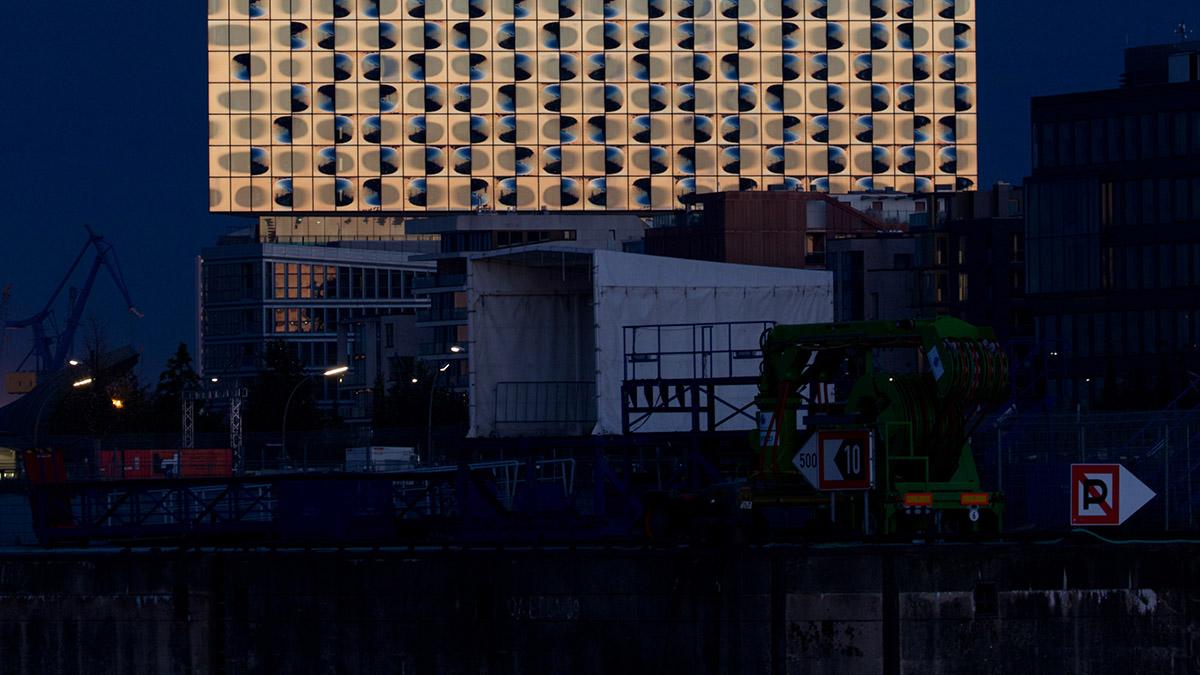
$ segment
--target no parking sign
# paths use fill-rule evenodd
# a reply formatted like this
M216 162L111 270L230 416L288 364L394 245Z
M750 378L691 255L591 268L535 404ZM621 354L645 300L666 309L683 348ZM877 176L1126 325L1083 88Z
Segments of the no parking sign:
M1124 522L1155 496L1154 492L1120 464L1073 464L1071 468L1071 524L1089 526L1117 526Z

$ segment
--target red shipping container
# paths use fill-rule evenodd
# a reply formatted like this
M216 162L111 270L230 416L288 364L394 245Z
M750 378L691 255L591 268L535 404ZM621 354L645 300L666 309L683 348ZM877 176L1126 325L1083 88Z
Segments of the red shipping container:
M232 475L232 454L230 449L182 449L178 450L130 450L100 451L99 473L102 478L122 479L141 479L183 477L189 478L204 477L224 477Z
M67 482L67 474L62 453L54 450L34 450L23 453L22 457L25 473L29 481L33 485L59 484Z

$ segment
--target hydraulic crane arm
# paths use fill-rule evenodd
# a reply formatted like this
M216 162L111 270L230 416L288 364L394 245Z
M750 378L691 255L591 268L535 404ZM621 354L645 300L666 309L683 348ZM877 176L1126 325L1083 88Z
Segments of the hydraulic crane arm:
M939 397L960 395L966 391L991 399L1006 392L1008 375L1007 362L990 330L981 329L956 319L943 317L935 320L913 321L887 321L777 326L763 335L762 344L764 358L761 396L775 396L781 385L786 384L790 396L803 386L831 381L846 353L896 348L920 348L925 363L932 371ZM874 367L870 359L864 359L864 365L870 370Z

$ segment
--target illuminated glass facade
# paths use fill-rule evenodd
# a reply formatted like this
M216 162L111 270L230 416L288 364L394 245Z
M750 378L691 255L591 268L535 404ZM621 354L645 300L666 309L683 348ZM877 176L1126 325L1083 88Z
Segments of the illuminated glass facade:
M973 188L977 179L974 0L208 0L210 209L217 212L438 212L476 209L645 211L673 209L689 193L776 187L837 192L890 188L910 193Z
M412 261L413 253L346 246L310 246L259 244L237 244L204 248L199 264L200 346L199 360L204 377L218 377L222 382L247 386L259 375L269 344L281 340L308 374L314 375L322 405L333 405L337 383L318 375L334 366L352 364L338 346L339 332L377 316L404 315L409 317L429 306L428 300L414 296L414 290L428 279L434 268L433 263Z

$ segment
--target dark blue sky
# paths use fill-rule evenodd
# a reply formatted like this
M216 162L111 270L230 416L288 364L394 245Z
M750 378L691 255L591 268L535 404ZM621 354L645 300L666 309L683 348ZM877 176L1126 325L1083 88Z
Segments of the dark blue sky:
M68 0L52 4L32 2L7 3L2 65L6 91L0 111L5 137L0 175L4 186L0 230L0 283L14 286L8 318L24 317L39 309L84 240L83 223L90 224L116 244L128 284L146 319L128 319L113 285L105 278L98 284L90 312L112 345L131 342L144 349L143 378L152 383L178 341L195 342L194 258L220 233L242 221L207 214L205 2L199 0L101 2ZM977 0L983 184L1004 180L1019 182L1029 169L1028 106L1030 96L1116 86L1125 46L1175 41L1174 29L1181 20L1200 25L1200 12L1183 0L1131 3L1126 0ZM3 359L6 371L24 342L14 336Z

